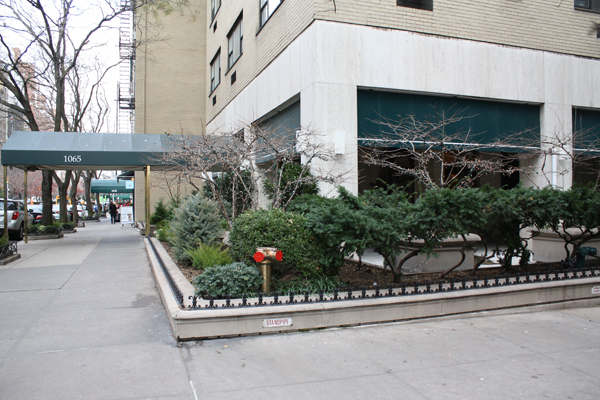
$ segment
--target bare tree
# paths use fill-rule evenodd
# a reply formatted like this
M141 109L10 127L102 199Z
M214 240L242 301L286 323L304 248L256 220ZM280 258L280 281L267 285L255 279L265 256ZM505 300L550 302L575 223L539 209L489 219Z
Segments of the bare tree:
M0 82L14 96L15 102L0 99L0 105L23 117L31 131L49 130L57 132L75 130L85 117L87 100L76 101L77 106L70 110L68 106L70 96L75 95L69 89L69 83L77 82L78 66L85 62L84 54L94 51L94 39L110 28L110 23L124 13L144 7L151 7L157 14L174 12L182 4L187 4L186 0L143 0L122 3L125 7L118 6L110 0L85 1L85 7L93 10L93 19L85 21L85 27L75 32L75 21L82 18L81 5L74 0L43 1L39 0L0 0L0 13L3 22L0 28ZM52 171L43 171L42 189L43 211L42 224L50 224L52 220ZM15 53L12 48L23 48ZM103 66L104 71L114 66ZM95 82L90 93L94 92Z
M530 173L532 169L521 165L515 161L534 156L539 146L539 140L536 148L528 131L509 134L500 140L488 144L482 140L484 132L474 132L470 130L462 130L455 127L457 123L475 116L465 116L465 110L450 110L435 113L430 118L420 119L413 115L400 117L396 120L382 119L374 122L382 127L382 133L361 140L365 143L358 149L363 163L391 169L394 173L411 177L423 185L425 189L451 187L470 187L483 175L497 173L508 175L515 173ZM403 157L413 161L409 164L397 163L398 159Z
M248 125L225 135L215 134L195 135L180 133L170 135L170 142L166 146L168 150L161 163L174 166L166 173L176 174L178 178L186 181L198 190L202 190L201 183L208 186L213 197L230 225L239 212L249 209L258 209L261 205L261 192L265 182L270 182L272 189L272 196L267 201L271 206L285 209L291 200L304 186L320 182L343 183L347 173L334 173L330 170L315 167L317 161L332 161L334 156L333 148L324 141L320 134L307 130L292 131L279 127L266 129L257 125ZM215 172L228 174L226 191L219 185L223 180L215 179ZM288 165L297 165L296 172L292 178L283 175Z
M596 188L600 187L600 138L597 134L599 127L595 127L584 129L577 129L566 134L559 132L555 132L543 140L540 152L540 157L543 161L540 169L543 171L542 176L546 185L556 185L557 177L569 174L573 174L574 179L576 170L587 177L586 181L593 182Z

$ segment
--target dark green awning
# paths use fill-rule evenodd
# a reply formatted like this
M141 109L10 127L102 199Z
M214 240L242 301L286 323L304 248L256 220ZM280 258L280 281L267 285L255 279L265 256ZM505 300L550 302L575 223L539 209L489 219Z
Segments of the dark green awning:
M454 135L458 138L467 137L464 133L468 132L468 140L452 143L458 147L474 144L480 152L486 150L482 145L490 144L489 151L517 152L530 148L540 148L540 106L520 103L512 103L479 99L449 97L410 93L358 90L357 96L358 134L358 144L362 146L399 147L403 145L401 140L408 136L396 136L384 122L388 121L401 125L399 121L412 115L417 121L438 123L441 115L449 116L456 113L464 119L445 126L441 131L431 131L430 136L435 144L435 139ZM503 142L506 146L494 145ZM418 139L414 143L418 146Z
M91 182L91 193L121 193L119 194L133 193L133 187L127 189L127 185L131 185L133 182L122 180L123 181L111 180L97 180L93 179Z
M23 132L17 131L12 134L0 152L2 164L30 170L42 169L55 170L96 170L100 169L141 170L148 165L158 168L165 167L161 159L166 150L167 135L143 134L87 133L73 132Z

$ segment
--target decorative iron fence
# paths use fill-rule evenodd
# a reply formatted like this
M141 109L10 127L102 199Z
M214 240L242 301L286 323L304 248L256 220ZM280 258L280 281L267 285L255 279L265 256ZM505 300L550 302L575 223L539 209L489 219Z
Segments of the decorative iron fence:
M564 270L532 274L507 274L486 278L469 280L465 279L458 280L448 279L448 281L430 282L423 285L411 285L389 286L383 290L377 287L372 289L362 288L357 289L351 288L324 294L323 290L318 293L292 293L285 295L277 293L266 294L260 293L255 297L244 296L240 299L229 296L224 299L217 299L213 298L203 299L198 296L188 296L192 303L187 309L206 309L240 307L270 306L342 301L397 296L408 296L432 293L457 291L534 283L594 277L600 276L600 268L597 266L593 268Z
M17 244L16 240L15 242L10 242L4 245L0 245L0 259L3 259L9 257L18 253Z

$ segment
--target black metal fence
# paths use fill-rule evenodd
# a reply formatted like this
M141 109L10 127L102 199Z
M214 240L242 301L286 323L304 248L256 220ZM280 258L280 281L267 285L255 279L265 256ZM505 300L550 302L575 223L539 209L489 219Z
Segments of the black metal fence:
M17 244L16 240L15 242L10 242L4 245L0 245L0 259L3 259L11 256L18 253Z
M389 286L383 289L378 287L338 290L328 293L321 291L317 293L291 293L284 295L277 293L260 293L255 297L242 296L243 298L228 296L224 299L217 299L213 298L203 299L198 296L188 296L192 303L187 309L203 309L268 306L340 301L397 296L408 296L441 292L447 292L514 285L519 285L540 282L547 282L600 276L600 268L596 266L592 268L564 270L532 274L507 274L486 278L469 280L465 279L457 280L450 279L446 281L431 282L420 285L411 285Z
M184 308L184 297L181 291L173 279L171 275L157 251L151 239L147 239L157 259L173 293L180 307Z

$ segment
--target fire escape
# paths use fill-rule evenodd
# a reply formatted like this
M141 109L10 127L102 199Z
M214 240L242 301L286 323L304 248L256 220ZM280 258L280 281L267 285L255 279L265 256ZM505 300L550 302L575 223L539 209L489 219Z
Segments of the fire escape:
M133 19L132 0L120 0L120 6L124 11L119 17L119 53L121 61L119 68L119 80L117 84L118 102L117 133L134 133L135 103L135 90L134 82L135 60L135 32L133 26Z

